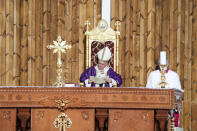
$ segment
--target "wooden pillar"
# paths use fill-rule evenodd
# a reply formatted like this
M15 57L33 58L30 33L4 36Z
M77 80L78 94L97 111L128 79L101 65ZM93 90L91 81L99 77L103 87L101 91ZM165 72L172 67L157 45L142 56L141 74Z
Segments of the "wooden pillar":
M30 109L26 109L28 108L24 109L18 109L17 112L17 118L21 121L20 126L21 127L20 131L28 131L26 130L27 128L28 123L27 125L27 123L31 116L30 111Z
M99 127L100 131L105 131L104 127L105 121L108 117L108 110L106 109L96 109L96 118L99 122Z
M155 125L156 123L155 127L155 131L167 131L168 126L167 128L168 114L168 110L156 110L155 113Z

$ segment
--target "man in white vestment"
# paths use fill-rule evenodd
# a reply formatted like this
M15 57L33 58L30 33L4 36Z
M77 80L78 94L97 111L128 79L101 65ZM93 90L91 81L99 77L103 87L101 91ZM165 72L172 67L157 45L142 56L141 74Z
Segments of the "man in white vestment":
M166 58L166 52L162 51L161 53L160 51L160 69L158 70L152 71L149 76L148 79L146 86L146 88L161 88L161 86L159 86L159 84L161 81L161 70L162 68L165 72L165 81L168 85L168 86L164 88L172 88L181 89L181 86L179 77L177 73L173 71L168 69L168 66Z

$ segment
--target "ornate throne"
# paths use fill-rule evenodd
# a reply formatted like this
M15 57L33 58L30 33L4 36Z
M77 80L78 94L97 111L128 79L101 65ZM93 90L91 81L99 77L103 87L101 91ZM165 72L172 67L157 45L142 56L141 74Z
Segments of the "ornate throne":
M114 30L108 26L107 22L104 20L100 20L98 23L98 25L96 27L89 31L89 26L90 24L87 20L86 23L86 33L85 31L86 39L86 69L92 66L95 66L98 62L98 58L97 53L102 49L107 46L110 50L112 54L112 57L109 63L109 66L115 70L118 74L119 70L118 62L119 48L119 38L120 34L119 29L120 22L118 20L115 24L116 28L116 30Z

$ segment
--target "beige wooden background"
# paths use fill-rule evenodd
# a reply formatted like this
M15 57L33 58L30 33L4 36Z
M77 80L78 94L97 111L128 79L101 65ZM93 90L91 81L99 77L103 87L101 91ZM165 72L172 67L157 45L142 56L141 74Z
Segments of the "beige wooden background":
M101 0L0 0L0 86L33 86L52 85L56 78L56 55L46 48L47 44L52 44L52 41L56 39L59 34L63 39L73 46L62 59L64 61L65 77L66 82L71 82L78 83L80 75L84 70L85 65L84 56L85 37L84 36L85 28L84 24L87 19L91 22L91 27L95 27L97 23L101 18ZM121 31L120 44L120 69L123 80L123 86L137 87L141 87L145 86L149 74L154 68L157 63L159 56L161 50L167 51L167 55L170 64L170 68L179 74L181 81L182 87L185 91L184 96L184 127L186 131L197 129L197 0L111 0L112 6L111 19L112 17L111 25L114 29L114 24L117 19L121 22L120 33Z

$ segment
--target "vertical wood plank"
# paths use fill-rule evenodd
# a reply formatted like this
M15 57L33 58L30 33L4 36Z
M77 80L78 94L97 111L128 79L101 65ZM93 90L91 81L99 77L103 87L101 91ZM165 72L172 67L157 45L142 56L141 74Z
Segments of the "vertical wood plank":
M20 0L15 0L14 3L14 30L13 28L14 32L14 34L13 38L14 36L13 47L13 85L16 85L14 86L21 84L19 83L20 81L20 58L21 60L20 53L20 26L19 28L20 24Z
M65 32L66 36L65 37L69 45L72 45L72 0L68 1L66 3L66 8L65 23ZM71 51L73 47L71 47L71 48L66 54L66 75L65 73L66 82L71 82L72 78L71 79L72 74L71 65L72 67L71 63L72 59L72 55L71 52L73 51Z
M5 9L6 5L5 7L6 4L4 0L1 0L0 3L0 84L1 86L6 85L5 80L5 49L6 49L5 47L6 43L5 39L6 33L6 9L5 11L6 7Z
M167 58L169 58L169 8L170 8L169 4L169 0L164 0L164 1L162 0L162 21L161 19L162 23L162 42L161 40L162 49L160 50L165 51L166 51L167 55Z
M115 27L115 22L120 19L118 19L119 4L119 0L111 0L111 27ZM121 31L121 33L122 33L122 32ZM121 43L120 42L120 44L121 44ZM120 70L121 72L121 69Z
M6 3L6 54L5 58L6 62L5 61L6 66L5 71L6 69L6 85L13 85L13 34L14 36L13 27L14 20L13 18L14 14L13 13L14 8L13 4L14 4L12 0L7 0Z
M191 47L191 43L192 25L192 16L190 15L192 12L192 3L190 1L186 1L185 16L185 35L185 50L184 57L185 55L184 69L184 90L185 88L184 97L184 130L191 130L191 51L192 51Z
M101 20L101 16L102 4L101 0L95 0L95 6L94 4L95 8L95 12L94 16L96 20L95 23L98 23L99 20ZM110 13L110 15L111 15L111 14Z
M141 4L139 0L137 0L138 4L137 5L137 26L136 30L137 28L136 43L136 56L135 61L136 59L135 63L136 61L136 66L135 70L136 68L136 72L137 78L136 76L137 80L136 78L136 84L137 82L136 86L140 86L141 85L140 82L140 68L141 70L140 65L140 20L141 14L140 10Z
M57 19L58 23L57 28L58 26L58 35L63 36L64 30L64 23L65 25L64 20L64 7L65 5L64 0L58 0L58 4L57 2L58 6L57 4L58 12L57 16L58 18ZM64 39L63 37L62 39Z
M79 27L79 15L78 0L73 0L72 11L73 16L72 19L72 46L71 50L72 52L72 67L71 65L72 74L71 78L73 83L78 82L79 82L79 58L78 54L79 44L79 33L78 35ZM91 15L90 19L93 20L93 18ZM90 4L93 5L93 3ZM92 11L92 8L91 9Z
M155 60L155 64L156 64L155 66L159 64L160 52L162 49L162 38L163 40L162 35L162 26L163 28L162 23L163 25L162 18L162 1L164 0L156 0L155 3L156 9L155 14L156 12L155 17L156 17L155 20L156 18L155 25L155 48L154 46L155 54L154 56Z
M50 21L51 19L50 26L50 39L48 44L53 44L53 41L57 41L56 40L58 36L57 29L57 12L58 14L57 2L59 1L55 0L51 0L51 5L50 3L51 9L51 14ZM55 83L56 79L57 60L57 56L52 53L52 51L50 51L49 54L49 62L50 60L49 67L49 84L47 85L53 85Z
M80 3L79 6L79 74L78 78L80 78L81 72L82 74L85 68L85 39L86 41L85 36L85 26L84 24L86 20L86 4L84 3ZM96 6L96 5L97 4L93 5ZM97 16L96 13L95 16Z
M43 25L42 32L43 40L42 38L43 48L43 69L42 67L43 73L43 85L48 85L49 83L49 50L46 48L49 43L50 45L50 21L51 23L50 18L50 2L49 0L47 1L43 1L43 13L42 11L43 19Z
M177 71L180 76L181 81L181 85L183 85L183 69L184 71L183 66L184 68L183 63L183 59L181 58L184 58L184 53L183 55L184 49L184 34L185 36L184 31L184 14L185 6L184 8L185 4L183 0L181 1L177 1L178 3L178 9L177 16L178 14L177 19L178 19L177 26L177 63L176 61L177 65Z
M170 41L169 49L170 49L168 60L170 69L176 71L176 50L177 46L176 43L177 43L176 41L177 37L176 39L177 34L176 36L177 26L176 28L177 22L176 23L177 19L177 1L175 0L171 0L170 3L170 35L169 33Z
M86 14L87 16L86 15L87 20L91 23L90 27L92 27L92 28L96 26L97 23L95 23L93 15L94 15L94 7L93 9L94 5L94 1L92 0L87 0L86 8L87 12Z
M35 21L34 23L35 17L35 0L29 0L28 3L29 7L28 14L28 37L27 35L28 39L28 62L27 60L28 66L28 85L31 86L35 85L35 32L36 34L35 29Z
M192 49L191 47L192 51L192 75L191 73L192 79L191 96L192 101L191 108L191 117L192 115L191 127L192 131L193 129L197 129L197 110L196 112L197 108L197 0L194 0L193 3L193 9L192 13L193 11L192 27L193 32L192 35Z
M125 40L126 38L125 43L126 46L125 51L125 70L128 70L125 73L125 86L129 86L131 81L130 80L130 76L131 68L130 70L131 60L131 56L132 58L131 51L131 36L130 38L131 34L131 23L130 19L131 15L131 10L130 5L131 1L129 0L128 0L124 3L126 4L125 7L125 19L126 17L125 26Z
M146 38L147 34L147 1L145 0L141 0L140 3L140 48L139 52L140 56L140 80L139 82L140 86L145 86L146 82L146 67L147 59L146 55L147 41L147 36Z
M133 12L132 16L133 22L132 29L133 27L132 34L132 39L133 37L132 42L132 50L133 48L132 53L132 84L133 88L135 86L137 86L137 67L138 69L137 64L137 58L138 60L137 55L137 48L136 50L137 46L137 10L138 4L137 0L134 0L132 1L133 5Z
M147 11L148 16L147 17L148 25L147 29L148 27L147 42L147 78L148 76L150 73L150 72L154 70L154 52L155 36L155 0L149 0L148 3L148 13Z
M22 56L21 63L21 74L20 85L25 86L27 86L28 82L28 77L27 70L28 70L27 66L28 56L27 58L28 54L28 42L27 38L28 28L28 2L24 0L22 0L21 3L21 20L20 18L21 24L21 58Z
M180 0L182 1L177 1L178 6L177 19L178 20L177 25L177 63L176 61L177 65L177 72L179 75L181 83L182 89L184 88L184 61L185 57L184 59L184 53L182 52L185 52L184 47L185 41L184 36L185 38L185 24L184 26L185 22L185 13L184 15L185 9L185 0ZM180 116L180 126L183 127L183 111L182 109Z
M42 23L41 25L43 17L42 16L42 1L38 0L35 0L36 5L35 8L36 13L35 16L36 14L35 21L35 28L36 36L35 41L36 39L35 48L36 48L35 57L36 58L35 61L36 70L35 74L36 76L35 81L35 85L39 86L43 85L43 80L42 75L43 77L42 70L42 58L43 60L42 53L42 48L43 50L42 41Z
M120 63L122 68L120 68L120 73L122 77L123 81L122 87L123 85L124 87L126 83L124 82L126 82L125 67L125 50L127 45L126 44L126 36L125 38L126 32L126 25L125 27L126 23L126 10L123 9L126 9L126 2L124 1L119 0L119 13L118 11L119 16L118 16L120 21L121 21L120 29L121 35L120 34L120 39L119 43L122 43L120 44L119 45L120 54L119 57L120 57L119 62Z

